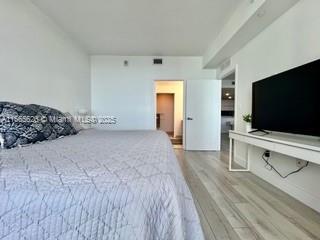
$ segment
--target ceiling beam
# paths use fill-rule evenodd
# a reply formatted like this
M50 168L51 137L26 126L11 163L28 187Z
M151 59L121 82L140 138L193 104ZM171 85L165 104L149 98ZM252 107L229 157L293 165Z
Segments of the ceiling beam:
M226 61L272 23L274 21L300 0L243 0L222 30L217 38L213 42L207 50L203 57L203 68L218 68L220 64Z

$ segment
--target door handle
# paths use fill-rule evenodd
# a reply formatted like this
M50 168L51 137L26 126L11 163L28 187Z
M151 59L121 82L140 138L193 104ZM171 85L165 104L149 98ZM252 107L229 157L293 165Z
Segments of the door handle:
M187 120L192 121L193 119L194 118L188 117L187 116Z

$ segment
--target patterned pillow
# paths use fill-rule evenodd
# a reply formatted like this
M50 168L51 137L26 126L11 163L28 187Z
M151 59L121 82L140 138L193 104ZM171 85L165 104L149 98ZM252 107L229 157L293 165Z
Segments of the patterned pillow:
M76 131L67 117L61 112L55 109L43 106L32 104L28 105L24 105L7 102L0 102L0 133L4 139L4 148L12 148L21 145L55 139L61 136L76 134Z

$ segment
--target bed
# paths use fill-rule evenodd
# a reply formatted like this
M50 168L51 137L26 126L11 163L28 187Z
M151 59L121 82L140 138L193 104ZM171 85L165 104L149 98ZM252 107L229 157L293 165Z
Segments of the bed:
M107 131L90 129L82 131L76 135L16 148L3 150L0 154L0 239L87 239L156 240L161 239L194 240L203 239L203 234L192 196L187 186L180 169L171 144L165 133L157 131Z

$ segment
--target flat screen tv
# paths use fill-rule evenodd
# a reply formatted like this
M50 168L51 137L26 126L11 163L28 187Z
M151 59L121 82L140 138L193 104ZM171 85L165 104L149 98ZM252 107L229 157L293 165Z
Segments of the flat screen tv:
M320 136L320 60L318 60L290 70L267 78L253 83L252 119L252 128L256 129L305 135Z

